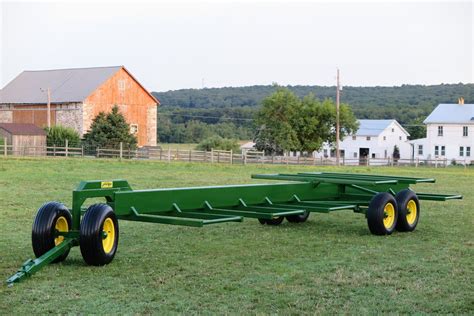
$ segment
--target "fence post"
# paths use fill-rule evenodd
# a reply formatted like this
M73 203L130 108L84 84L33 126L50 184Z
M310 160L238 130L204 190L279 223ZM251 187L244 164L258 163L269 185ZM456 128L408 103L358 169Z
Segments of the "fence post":
M217 159L217 163L220 163L220 151L218 151Z
M55 158L56 154L56 146L57 145L53 144L53 155Z
M96 149L96 157L99 158L100 156L100 150L99 145Z
M214 163L214 150L215 149L211 148L211 163Z
M66 139L65 142L65 156L68 157L68 139Z
M123 156L123 142L120 142L120 148L119 159L122 160Z
M233 164L233 151L231 148L230 153L230 164Z
M171 160L171 150L172 149L168 148L168 162L172 161Z
M160 158L160 162L162 159L162 149L160 146L160 157L159 155Z
M370 157L367 157L366 163L367 161L366 165L369 166L370 164Z
M190 148L189 153L189 162L191 162L192 158L192 151Z
M244 151L243 158L243 164L246 165L247 163L247 151Z
M180 149L176 148L176 153L175 160L179 160L179 150Z
M81 157L84 157L84 145L81 145Z
M7 156L8 151L7 150L7 139L8 138L4 137L4 156Z

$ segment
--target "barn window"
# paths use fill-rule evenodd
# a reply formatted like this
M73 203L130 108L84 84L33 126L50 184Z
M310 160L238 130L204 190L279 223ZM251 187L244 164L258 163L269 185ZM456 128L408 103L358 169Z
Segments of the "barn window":
M138 124L131 124L130 127L130 133L133 134L137 134L138 132Z
M119 91L125 91L126 87L126 83L125 80L119 80L118 83L118 87Z

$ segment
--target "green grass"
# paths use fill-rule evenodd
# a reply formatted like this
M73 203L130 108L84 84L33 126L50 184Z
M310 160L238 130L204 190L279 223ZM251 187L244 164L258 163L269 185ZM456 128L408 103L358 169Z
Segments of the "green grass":
M384 237L370 236L364 216L349 211L326 214L312 214L308 222L301 224L285 223L277 227L262 226L255 220L247 219L242 223L229 223L200 228L194 228L120 221L120 245L114 261L106 267L92 267L84 265L78 248L74 248L65 263L48 266L26 281L9 288L0 285L0 314L116 314L210 313L215 314L287 314L340 313L363 314L394 313L435 313L472 314L474 310L473 202L474 190L474 173L472 169L454 168L439 169L415 168L361 168L340 168L344 171L434 177L438 180L436 184L421 184L416 187L420 192L459 193L464 195L465 200L446 202L422 201L422 215L416 231L412 233L397 233ZM292 172L300 170L315 170L315 167L209 165L201 164L65 159L0 159L0 276L5 280L28 258L32 257L31 242L31 226L37 208L45 201L59 200L70 206L72 189L83 179L125 178L137 189L255 182L248 177L255 172ZM316 168L320 170L336 170L332 168Z

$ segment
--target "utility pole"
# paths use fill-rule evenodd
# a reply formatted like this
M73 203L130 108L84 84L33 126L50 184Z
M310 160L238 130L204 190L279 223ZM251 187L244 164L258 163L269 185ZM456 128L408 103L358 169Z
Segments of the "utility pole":
M336 102L336 165L339 166L340 164L340 151L339 147L340 129L340 89L339 72L339 69L337 69L337 81Z
M47 91L47 95L48 99L47 106L47 124L48 130L51 126L51 96L50 89L48 86Z

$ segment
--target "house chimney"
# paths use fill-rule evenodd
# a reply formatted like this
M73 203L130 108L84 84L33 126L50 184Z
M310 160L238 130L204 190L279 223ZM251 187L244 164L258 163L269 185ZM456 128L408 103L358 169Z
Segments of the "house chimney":
M459 98L458 99L458 104L463 105L464 103L464 99L465 98L461 97Z

